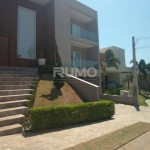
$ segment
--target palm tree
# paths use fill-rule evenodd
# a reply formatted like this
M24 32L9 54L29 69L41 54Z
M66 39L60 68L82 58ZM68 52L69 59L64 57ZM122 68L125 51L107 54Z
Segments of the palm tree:
M102 70L103 70L103 88L105 92L105 77L107 70L107 68L113 67L117 69L118 70L119 69L120 61L114 54L112 50L110 49L109 49L105 52L103 60L100 61L100 65Z
M127 82L128 84L128 89L129 91L130 83L131 82L133 82L133 74L127 74L123 82Z
M147 64L147 69L150 74L150 63Z
M141 81L143 80L147 81L148 77L148 67L145 61L146 60L141 59L139 63L138 62L136 63L137 67L138 82L139 86L139 94L141 94ZM130 62L133 63L133 61Z

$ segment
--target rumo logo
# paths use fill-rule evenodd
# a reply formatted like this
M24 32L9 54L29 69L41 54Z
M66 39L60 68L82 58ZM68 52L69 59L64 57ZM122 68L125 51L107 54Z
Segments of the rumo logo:
M53 77L55 78L57 74L63 78L64 76L65 78L64 74L68 74L72 75L76 77L80 76L87 77L96 77L97 73L97 70L96 69L91 67L91 68L86 69L86 68L81 69L75 68L68 68L58 67L54 67L53 70Z

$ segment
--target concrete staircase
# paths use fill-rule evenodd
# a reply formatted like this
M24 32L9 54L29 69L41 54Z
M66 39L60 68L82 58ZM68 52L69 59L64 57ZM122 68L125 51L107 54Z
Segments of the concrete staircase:
M28 108L24 106L27 101L28 103L27 97L29 97L33 95L29 93L33 92L32 91L31 87L34 81L34 79L37 75L37 69L35 68L28 68L8 67L0 67L0 136L2 136L20 133L22 132L22 125L20 124L24 123L25 119L24 113L25 115L26 113Z

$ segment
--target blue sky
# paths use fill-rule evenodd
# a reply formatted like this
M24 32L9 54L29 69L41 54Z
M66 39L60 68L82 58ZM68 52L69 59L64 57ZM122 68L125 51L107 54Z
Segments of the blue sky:
M130 61L131 59L132 61L132 36L135 36L135 38L140 37L150 37L150 0L77 0L84 4L94 9L98 12L99 28L100 48L102 48L110 46L116 46L125 49L126 57L126 62L127 66L131 66ZM150 47L149 48L143 49L137 49L137 61L144 58L147 63L150 62ZM139 47L150 46L150 42L150 38L145 40L140 40L138 41L138 45L135 47Z

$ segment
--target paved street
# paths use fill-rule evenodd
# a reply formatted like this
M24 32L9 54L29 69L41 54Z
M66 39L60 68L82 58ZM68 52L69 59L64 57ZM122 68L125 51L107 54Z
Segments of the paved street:
M115 131L119 129L130 125L141 121L142 122L146 122L150 123L150 107L144 107L136 108L133 106L124 105L120 104L116 104L116 113L113 119L108 121L85 125L72 128L68 129L64 129L59 131L50 131L46 133L42 133L35 135L30 133L26 133L24 137L20 134L18 135L14 135L0 138L0 150L61 150L78 144L106 134Z

